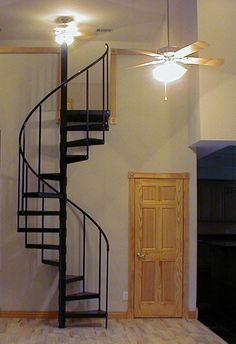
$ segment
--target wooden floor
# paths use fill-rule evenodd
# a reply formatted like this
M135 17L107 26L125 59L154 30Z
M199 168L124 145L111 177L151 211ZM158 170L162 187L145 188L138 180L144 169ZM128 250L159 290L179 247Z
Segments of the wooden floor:
M146 319L124 320L109 320L107 331L103 326L103 322L99 320L85 321L72 321L66 329L58 329L56 320L37 320L15 319L0 319L0 344L61 344L88 344L92 343L97 344L105 344L109 343L122 344L216 344L222 344L227 342L224 341L199 322L195 320L171 319Z

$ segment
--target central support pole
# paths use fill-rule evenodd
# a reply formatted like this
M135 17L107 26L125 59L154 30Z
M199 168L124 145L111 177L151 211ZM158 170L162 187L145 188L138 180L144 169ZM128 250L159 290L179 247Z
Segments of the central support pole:
M60 192L63 196L60 200L60 234L59 243L60 247L59 252L59 285L58 316L59 328L64 328L65 326L66 298L66 238L67 234L66 221L66 209L67 187L67 176L66 153L66 147L67 133L65 129L66 123L67 99L67 84L61 90L61 100L60 123ZM61 47L61 82L64 82L67 78L67 60L68 52L67 45L64 43Z

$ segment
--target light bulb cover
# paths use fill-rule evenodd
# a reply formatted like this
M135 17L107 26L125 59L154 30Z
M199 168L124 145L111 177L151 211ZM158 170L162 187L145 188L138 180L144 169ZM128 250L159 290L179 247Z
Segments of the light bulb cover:
M57 34L55 37L55 41L60 45L62 45L64 42L64 36L61 34Z
M74 37L69 35L66 35L65 38L65 42L67 45L71 45L74 41Z
M187 71L187 69L181 66L173 61L169 62L165 62L164 64L157 67L153 70L153 76L156 80L167 83L175 81L181 78Z
M78 30L77 26L75 21L71 21L69 22L63 22L58 25L55 29L55 39L57 43L61 45L61 44L65 43L68 45L72 44L74 41L74 37L76 36L80 36L81 34Z
M64 43L68 44L66 45L71 45L74 41L74 37L70 35L69 35L66 33L59 33L61 34L57 34L55 37L56 42L61 45Z

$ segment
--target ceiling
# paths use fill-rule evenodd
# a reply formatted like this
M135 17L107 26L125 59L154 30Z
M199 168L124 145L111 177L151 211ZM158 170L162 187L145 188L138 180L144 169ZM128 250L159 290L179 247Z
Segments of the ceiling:
M104 40L104 34L107 40L107 34L97 32L97 29L111 29L113 30L109 35L108 39L112 40L127 41L144 41L149 40L153 37L165 20L166 6L166 0L66 0L0 0L0 40L49 40L53 39L53 30L55 26L55 18L62 15L73 15L77 20L80 31L85 34L79 39L85 39L89 37L96 40Z

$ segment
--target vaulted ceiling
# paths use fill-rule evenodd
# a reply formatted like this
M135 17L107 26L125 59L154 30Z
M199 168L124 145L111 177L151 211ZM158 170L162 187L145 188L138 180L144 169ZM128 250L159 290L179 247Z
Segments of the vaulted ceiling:
M85 35L83 39L89 36L96 40L104 40L104 35L109 39L113 40L128 41L143 41L150 40L155 34L164 21L166 8L166 0L66 0L0 0L0 40L51 40L53 37L53 30L55 26L55 18L62 15L71 15L76 18L80 29ZM112 29L113 31L107 35L97 31L102 29Z

